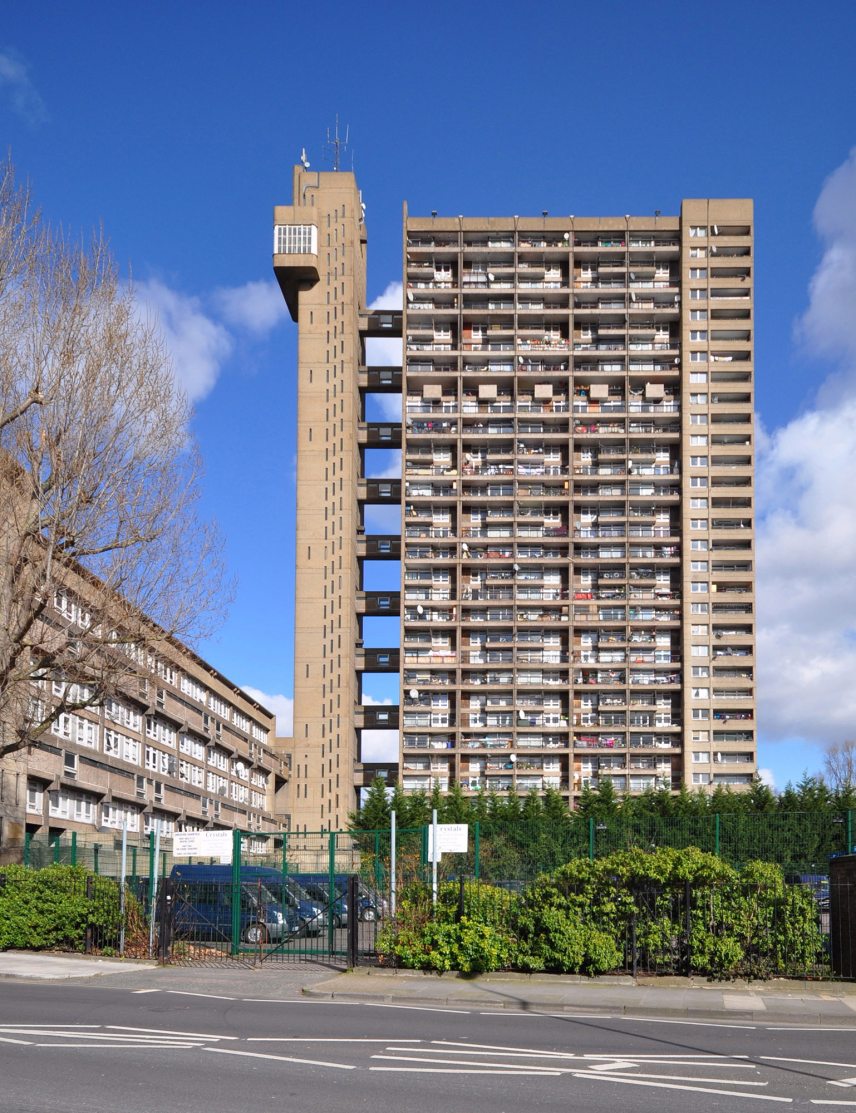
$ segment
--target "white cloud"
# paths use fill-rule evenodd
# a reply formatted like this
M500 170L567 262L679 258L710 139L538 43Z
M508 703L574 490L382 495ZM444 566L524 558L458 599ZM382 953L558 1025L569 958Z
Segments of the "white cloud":
M856 226L856 150L826 181L815 210L815 225L825 244L824 254L810 284L808 309L798 324L797 337L837 361L811 408L768 435L759 430L758 486L761 515L758 528L759 676L760 723L770 739L803 738L827 743L848 736L856 719L856 542Z
M27 65L16 51L6 49L0 53L0 91L5 91L15 112L28 124L35 125L46 121L48 116L45 104L30 78Z
M226 323L232 326L243 329L257 335L265 335L288 318L283 296L274 281L258 280L246 283L242 286L215 290L211 297L213 303L219 310Z
M233 338L225 327L206 313L200 298L174 291L157 278L135 285L135 297L144 315L157 321L173 361L176 380L191 402L199 401L211 391L224 364L233 351Z
M774 772L768 768L758 768L758 777L762 783L772 790L775 790L776 786Z
M369 339L366 343L366 354L367 364L377 366L402 366L402 340L398 338L380 339ZM368 305L370 310L386 309L401 310L403 305L403 287L401 282L391 282L382 293ZM395 399L397 408L395 414L389 413L390 417L400 418L400 400L397 395L387 396Z
M399 732L394 730L362 730L361 735L361 756L363 761L370 762L382 762L397 763L399 750Z
M276 715L276 731L278 737L291 737L293 728L293 699L282 694L268 694L254 687L243 685L242 689L246 694Z

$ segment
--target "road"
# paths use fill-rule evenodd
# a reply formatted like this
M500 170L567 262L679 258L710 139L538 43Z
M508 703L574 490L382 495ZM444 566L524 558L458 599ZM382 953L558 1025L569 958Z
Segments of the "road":
M27 983L0 981L0 1107L4 1113L154 1113L213 1113L269 1106L291 1113L349 1113L364 1109L402 1113L509 1113L526 1110L598 1113L632 1107L635 1113L676 1113L779 1108L825 1110L856 1108L856 1027L839 1029L665 1019L445 1009L304 999L274 1000L169 990Z

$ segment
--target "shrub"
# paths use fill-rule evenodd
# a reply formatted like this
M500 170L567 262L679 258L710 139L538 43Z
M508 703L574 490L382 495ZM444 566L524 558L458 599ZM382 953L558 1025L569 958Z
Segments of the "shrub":
M119 886L115 881L88 873L83 867L54 865L38 870L13 865L4 868L0 876L0 950L11 948L40 950L49 949L84 950L86 927L91 927L93 936L100 944L113 945L118 939L120 920ZM87 877L90 877L91 898L86 895Z

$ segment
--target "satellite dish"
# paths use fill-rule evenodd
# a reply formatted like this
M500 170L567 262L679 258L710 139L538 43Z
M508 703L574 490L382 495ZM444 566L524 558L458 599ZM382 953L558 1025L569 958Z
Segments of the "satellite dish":
M718 227L715 223L713 226L713 231L714 235L718 235L719 233Z
M469 547L468 543L464 542L462 542L462 549L465 551L469 551Z
M300 161L305 169L310 169L310 163L308 160L306 152L305 147L301 149Z
M563 233L563 239L565 242L569 242L570 236L568 232Z
M424 614L424 607L420 604L418 604L416 609L418 614L420 615Z
M487 276L489 281L491 281L491 282L495 280L495 276L492 272L488 272Z
M413 300L413 292L408 290L407 295L407 300L410 302L414 301Z
M411 688L409 691L409 696L413 699L417 699L419 694L415 688Z
M513 569L514 571L518 571L521 569L520 568L519 564L515 563L514 565L513 563Z
M520 354L518 357L518 364L522 364L524 363L524 359Z
M631 296L631 301L634 302L637 300L635 292L631 291L630 298Z
M509 762L513 764L516 763L517 759L517 755L513 753L509 755Z
M519 709L518 714L518 718L522 720L526 720L526 713L523 709Z

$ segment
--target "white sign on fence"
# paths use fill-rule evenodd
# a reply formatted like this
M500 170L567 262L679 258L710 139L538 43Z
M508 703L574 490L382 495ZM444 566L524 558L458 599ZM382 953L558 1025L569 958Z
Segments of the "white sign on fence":
M437 851L436 860L441 860L443 853L468 853L468 824L437 824L436 828L437 834ZM428 861L435 861L433 834L434 829L433 825L428 828Z
M173 839L173 858L194 857L210 857L217 858L221 864L229 864L232 860L233 834L232 830L218 831L185 832L174 834Z

